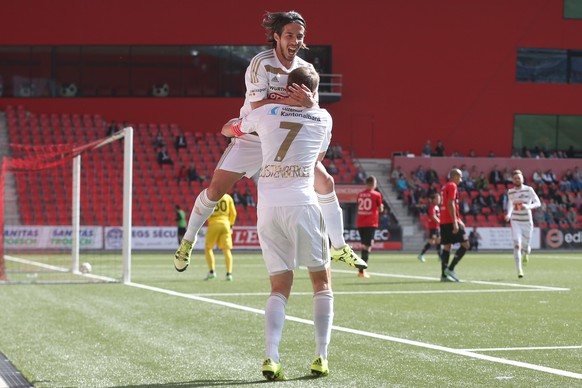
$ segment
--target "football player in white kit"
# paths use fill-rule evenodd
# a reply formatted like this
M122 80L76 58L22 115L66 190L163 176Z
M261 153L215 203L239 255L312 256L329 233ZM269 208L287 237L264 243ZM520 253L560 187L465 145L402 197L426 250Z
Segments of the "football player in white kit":
M311 373L316 376L325 376L329 373L327 354L333 318L333 294L331 288L330 256L328 239L314 186L316 163L324 158L331 139L332 118L326 110L319 108L292 107L281 104L268 104L254 110L243 118L230 120L222 129L222 134L231 137L256 132L261 139L262 163L258 183L258 233L264 260L270 276L271 290L265 310L266 351L261 373L269 380L286 380L279 357L279 345L282 335L286 304L291 291L294 271L301 265L308 268L313 288L315 338L316 342L315 358L311 365ZM289 73L289 84L304 84L315 91L320 80L317 72L312 67L300 67Z
M287 80L289 72L299 67L314 68L311 64L296 55L304 47L305 21L298 12L289 12L267 13L263 21L263 26L267 30L268 41L272 43L273 49L259 53L251 61L245 74L245 79L247 91L244 104L240 111L240 117L244 117L254 109L266 104L277 103L311 108L317 105L317 88L313 91L299 85L293 85L287 89ZM260 139L256 135L248 134L235 139L226 149L217 166L209 186L198 195L189 218L187 230L175 254L174 263L175 269L181 272L188 268L192 249L196 242L199 231L214 209L218 200L243 176L250 178L259 170L261 163ZM327 172L322 163L317 162L315 178L315 188L325 221L329 237L332 243L332 260L345 262L353 268L367 268L366 263L358 257L346 242L343 236L343 215L335 191L333 178Z
M512 236L514 243L514 257L519 279L524 277L522 265L528 262L528 256L531 251L531 247L530 243L533 232L533 225L532 210L541 206L541 202L532 187L525 185L523 175L520 170L514 170L512 180L514 186L508 190L508 201L507 206L506 221L511 221Z

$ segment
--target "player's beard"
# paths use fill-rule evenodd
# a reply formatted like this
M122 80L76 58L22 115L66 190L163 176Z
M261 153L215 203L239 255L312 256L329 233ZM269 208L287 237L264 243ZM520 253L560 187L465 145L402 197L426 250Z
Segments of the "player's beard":
M292 63L294 60L299 51L299 48L296 48L294 51L290 50L288 45L285 45L283 48L282 45L279 48L279 53L284 60L290 63Z

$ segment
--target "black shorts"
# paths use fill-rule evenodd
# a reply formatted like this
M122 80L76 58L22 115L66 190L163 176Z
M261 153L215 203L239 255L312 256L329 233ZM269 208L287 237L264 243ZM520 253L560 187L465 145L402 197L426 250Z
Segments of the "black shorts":
M371 246L373 241L376 229L375 227L360 227L362 228L358 228L358 229L360 236L361 243L366 246Z
M466 242L468 239L463 223L458 224L459 229L457 233L453 234L453 224L440 224L441 240L441 244L444 245L459 243Z
M440 236L440 229L438 228L430 228L429 231L428 236L429 234L429 238L439 238Z

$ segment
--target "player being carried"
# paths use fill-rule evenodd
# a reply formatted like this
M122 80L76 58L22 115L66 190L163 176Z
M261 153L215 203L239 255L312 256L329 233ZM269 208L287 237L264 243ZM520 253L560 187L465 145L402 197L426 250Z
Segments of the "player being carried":
M294 84L287 88L288 73L299 67L314 68L311 64L297 56L300 50L306 47L304 43L306 24L302 16L296 11L266 13L262 23L267 32L268 41L272 44L273 48L258 54L252 59L245 73L246 93L244 104L240 111L240 117L247 116L253 109L272 103L308 107L315 107L318 103L317 91L312 91L304 85ZM196 242L199 231L214 209L218 200L240 179L245 176L251 179L260 168L262 160L259 137L253 134L246 134L232 140L219 161L208 188L202 191L196 199L189 219L187 231L175 254L174 265L177 271L183 272L189 265L192 249ZM332 246L332 260L342 261L354 268L366 268L367 264L355 254L350 246L345 243L342 211L335 193L334 180L320 161L316 165L314 186Z

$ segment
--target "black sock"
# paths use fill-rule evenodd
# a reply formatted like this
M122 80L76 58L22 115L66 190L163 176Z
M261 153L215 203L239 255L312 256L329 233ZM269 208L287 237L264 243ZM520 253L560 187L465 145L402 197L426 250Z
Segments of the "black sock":
M448 264L450 255L450 251L444 250L443 249L441 256L441 266L442 272L441 276L445 276L444 271L448 268Z
M367 263L369 258L369 251L367 249L363 249L361 252L361 259L365 262ZM361 273L363 273L363 270L361 269L358 271Z
M436 244L436 249L439 257L443 256L442 255L442 249L440 244Z
M456 252L453 260L449 268L450 270L454 270L455 266L458 264L465 254L466 252L466 248L462 246L461 246Z
M420 254L420 255L424 255L426 252L430 247L430 243L427 242Z

